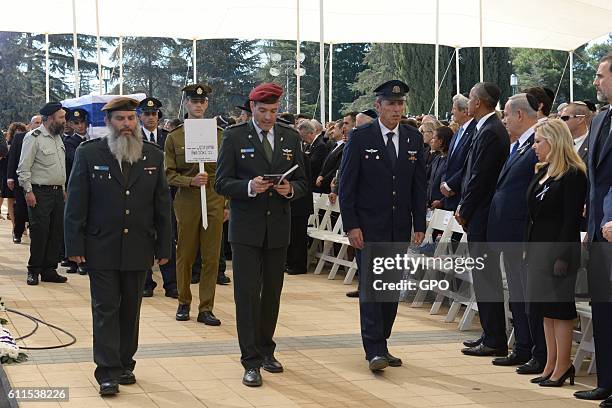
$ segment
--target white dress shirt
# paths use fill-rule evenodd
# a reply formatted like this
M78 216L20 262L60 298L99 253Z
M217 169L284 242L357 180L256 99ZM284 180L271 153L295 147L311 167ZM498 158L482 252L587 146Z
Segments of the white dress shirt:
M481 118L477 123L476 126L477 131L481 130L480 129L488 119L488 118L497 113L494 111L490 113Z
M575 152L578 152L582 146L588 134L588 132L585 134L577 138L573 139L574 144L574 148Z
M153 143L159 144L158 143L157 132L157 128L152 132L147 129L143 127L143 131L147 140L147 141L151 141L150 135L153 134L154 138Z
M379 125L383 136L383 143L386 147L388 140L387 134L390 132L394 132L394 136L392 137L392 141L394 145L396 152L396 156L399 156L399 122L393 130L388 129L378 118Z
M535 125L525 131L519 138L519 139L510 145L510 151L511 153L514 147L518 142L518 147L517 149L521 148L524 144L534 132Z

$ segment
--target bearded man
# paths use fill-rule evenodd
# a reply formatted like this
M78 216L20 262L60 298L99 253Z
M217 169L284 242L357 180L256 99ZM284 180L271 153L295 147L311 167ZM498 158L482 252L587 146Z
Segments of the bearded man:
M105 122L110 133L105 137L82 143L77 149L68 188L65 218L66 255L74 262L87 264L90 282L93 322L93 352L96 365L95 377L100 385L100 395L109 395L119 393L119 385L135 384L136 379L133 373L135 362L133 358L138 345L139 315L146 274L156 260L159 265L167 264L172 244L170 202L167 183L164 172L163 153L155 144L143 140L142 133L135 111L139 101L124 97L117 97L101 108L106 113Z
M63 283L67 281L66 277L59 275L56 270L60 257L60 251L62 244L62 231L65 191L66 172L65 163L65 148L61 138L64 128L66 111L59 102L50 102L41 107L42 125L28 132L23 140L22 150L17 171L19 184L23 189L28 209L31 242L27 276L27 285L37 285L40 277L43 282Z

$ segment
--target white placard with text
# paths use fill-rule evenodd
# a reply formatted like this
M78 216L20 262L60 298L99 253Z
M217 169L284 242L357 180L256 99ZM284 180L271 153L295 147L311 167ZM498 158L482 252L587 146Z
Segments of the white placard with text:
M217 123L215 119L186 119L184 123L185 137L185 160L189 163L195 163L216 162L218 155L217 130Z

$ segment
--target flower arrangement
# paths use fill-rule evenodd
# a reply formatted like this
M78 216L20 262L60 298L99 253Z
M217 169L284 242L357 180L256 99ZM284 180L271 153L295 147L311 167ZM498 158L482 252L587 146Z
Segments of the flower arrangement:
M6 364L19 363L27 360L27 355L19 351L19 347L16 343L11 333L5 326L9 322L5 319L0 317L0 364ZM0 312L5 312L6 309L0 297Z

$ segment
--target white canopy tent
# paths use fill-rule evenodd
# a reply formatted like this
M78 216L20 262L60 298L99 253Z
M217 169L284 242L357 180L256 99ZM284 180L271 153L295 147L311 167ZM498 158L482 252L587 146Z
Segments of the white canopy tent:
M581 45L612 31L612 1L605 0L378 0L374 3L363 0L271 0L222 2L209 0L182 0L173 3L162 0L150 0L145 3L121 0L55 0L51 3L43 0L21 0L3 6L3 20L0 31L11 31L56 34L76 33L120 38L124 36L165 37L188 39L252 38L296 40L319 42L331 44L362 42L385 43L414 43L443 45L456 47L518 47L563 50L571 53ZM324 75L321 75L321 112L324 117ZM325 62L321 52L321 66ZM481 75L482 79L482 55L481 51ZM299 57L295 61L299 69Z

